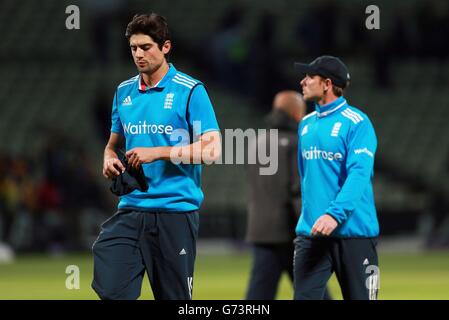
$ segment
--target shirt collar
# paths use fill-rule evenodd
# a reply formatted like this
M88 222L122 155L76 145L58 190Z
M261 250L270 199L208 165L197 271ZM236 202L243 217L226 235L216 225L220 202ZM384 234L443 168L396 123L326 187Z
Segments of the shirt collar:
M162 90L172 78L173 78L177 71L175 67L174 67L172 63L169 63L169 68L167 72L164 76L154 87L150 87L144 82L142 77L141 74L139 75L138 86L139 91L144 92L150 90Z
M346 99L342 96L332 102L322 106L316 103L315 106L316 111L319 118L324 117L336 111L346 104L347 104Z

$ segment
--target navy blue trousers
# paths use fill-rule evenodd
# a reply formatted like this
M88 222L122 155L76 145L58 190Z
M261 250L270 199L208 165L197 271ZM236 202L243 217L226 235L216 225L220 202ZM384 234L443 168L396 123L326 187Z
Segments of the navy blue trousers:
M292 241L291 243L271 244L257 244L253 245L252 254L253 252L253 263L251 271L250 280L246 297L247 300L274 300L276 296L280 279L283 273L286 272L293 284L293 268L294 246ZM329 300L332 298L326 289L324 299Z
M379 287L379 278L378 257L376 247L378 241L374 238L361 238L343 239L326 237L314 238L310 238L299 236L295 239L294 274L294 298L297 300L318 300L323 299L326 284L334 271L341 288L342 294L344 299L353 300L376 300Z
M143 277L146 270L155 299L188 300L192 299L194 265L196 254L196 242L199 224L199 215L197 211L180 213L147 212L131 210L121 210L102 224L100 233L92 248L94 259L94 276L92 287L101 299L136 299L140 296Z

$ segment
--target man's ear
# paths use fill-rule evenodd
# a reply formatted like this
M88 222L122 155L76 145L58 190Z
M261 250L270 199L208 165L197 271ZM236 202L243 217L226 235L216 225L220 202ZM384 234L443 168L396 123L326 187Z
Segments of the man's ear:
M332 88L332 83L330 79L325 79L324 82L325 86L324 90L326 91Z
M162 47L162 51L164 54L168 54L170 52L171 48L171 42L170 40L166 40L163 45Z

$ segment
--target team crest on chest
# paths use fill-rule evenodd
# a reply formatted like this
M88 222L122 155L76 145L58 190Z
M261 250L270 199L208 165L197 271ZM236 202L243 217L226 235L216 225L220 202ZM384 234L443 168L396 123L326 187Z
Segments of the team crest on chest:
M331 136L334 137L338 137L339 132L342 124L341 122L336 122L333 127L331 132Z
M168 93L166 96L164 103L164 109L172 109L173 101L174 97L174 93Z

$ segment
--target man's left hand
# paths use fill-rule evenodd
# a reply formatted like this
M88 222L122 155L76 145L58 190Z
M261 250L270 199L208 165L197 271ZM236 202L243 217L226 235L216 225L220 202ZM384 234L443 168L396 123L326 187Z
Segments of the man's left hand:
M136 169L144 163L149 163L154 161L158 159L158 149L156 148L152 148L138 147L140 148L135 148L130 150L126 152L126 156L128 161L128 164Z
M335 229L338 225L337 221L330 215L328 214L324 214L317 220L312 228L311 233L312 235L323 236L329 236Z

